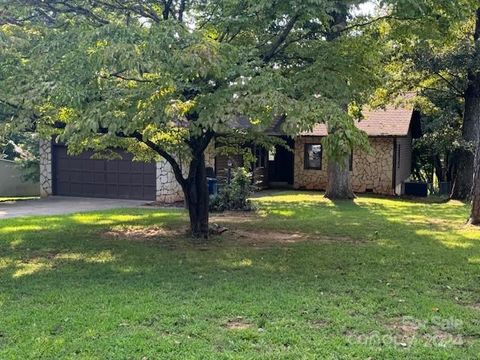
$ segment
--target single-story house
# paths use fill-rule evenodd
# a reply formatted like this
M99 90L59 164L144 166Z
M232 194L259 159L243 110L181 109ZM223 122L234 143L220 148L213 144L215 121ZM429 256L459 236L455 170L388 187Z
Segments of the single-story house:
M79 156L69 156L65 145L42 141L40 146L41 164L41 174L40 187L42 196L56 195L138 199L170 203L182 200L183 196L179 186L168 163L164 160L154 163L132 162L132 155L121 151L122 160L100 160L91 158L92 152L87 152ZM364 119L357 123L358 128L364 130L370 138L371 152L353 151L349 165L351 173L354 191L360 193L368 192L386 195L403 195L403 183L410 177L412 157L412 139L419 135L419 115L412 108L388 106L384 109L364 112ZM287 187L295 189L318 190L325 190L327 183L327 161L323 153L321 140L328 134L325 125L319 124L314 127L313 131L293 138L283 137L292 150L279 146L273 151L268 152L259 148L254 148L258 162L251 167L256 181L264 188ZM241 157L215 156L213 145L207 150L206 157L207 167L211 167L220 179L225 178L229 167L243 166Z

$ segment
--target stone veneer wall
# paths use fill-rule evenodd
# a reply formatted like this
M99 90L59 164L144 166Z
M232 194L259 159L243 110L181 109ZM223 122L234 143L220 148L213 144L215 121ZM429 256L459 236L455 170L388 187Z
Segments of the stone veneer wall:
M156 165L156 200L157 202L169 204L183 201L183 194L182 189L180 185L176 180L171 166L166 160L162 158Z
M355 192L359 193L363 193L367 191L372 191L377 194L394 195L393 182L393 169L394 153L393 144L394 140L391 138L370 138L370 144L373 150L370 154L359 151L354 152L353 159L352 185ZM324 154L322 158L322 170L308 170L304 169L304 145L310 143L317 144L321 142L321 137L298 137L295 143L295 147L294 188L298 189L317 190L325 190L327 185L328 178L327 171L327 166L328 162Z
M170 204L183 201L184 197L182 189L179 183L177 182L170 164L163 158L156 163L156 172L157 176L156 187L156 201L161 203ZM215 147L212 141L205 152L206 167L210 167L215 168ZM184 176L187 176L188 166L184 162L183 166Z
M41 197L47 197L53 195L52 172L52 149L51 142L46 140L40 140L40 193Z
M205 157L206 167L210 167L214 169L215 169L215 160L216 156L215 149L215 145L214 141L211 141L209 145L205 151Z

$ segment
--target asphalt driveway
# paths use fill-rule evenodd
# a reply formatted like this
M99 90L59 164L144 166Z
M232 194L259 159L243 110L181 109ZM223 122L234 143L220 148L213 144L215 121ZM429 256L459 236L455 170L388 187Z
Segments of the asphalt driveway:
M0 219L12 218L30 216L60 215L100 210L107 210L111 209L139 207L145 206L147 202L143 200L129 200L107 199L90 198L62 197L57 196L52 198L33 200L29 200L13 202L0 203Z

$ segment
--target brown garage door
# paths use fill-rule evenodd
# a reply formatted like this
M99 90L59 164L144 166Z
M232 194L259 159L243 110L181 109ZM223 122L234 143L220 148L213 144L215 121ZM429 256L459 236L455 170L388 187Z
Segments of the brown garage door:
M118 151L122 158L121 160L91 160L92 152L86 152L78 156L68 156L66 147L62 145L53 145L52 159L53 173L53 190L55 195L111 198L149 200L155 200L156 183L155 163L132 162L132 155L123 151Z

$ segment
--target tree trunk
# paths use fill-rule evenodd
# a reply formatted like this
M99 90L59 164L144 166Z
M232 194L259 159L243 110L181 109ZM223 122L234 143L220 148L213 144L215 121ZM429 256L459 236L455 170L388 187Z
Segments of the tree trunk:
M347 155L344 159L337 162L329 159L327 173L328 171L328 182L325 197L331 200L354 199L355 197L352 187L350 173L348 164L351 156ZM333 10L329 14L331 17L329 28L326 35L326 40L329 42L333 42L341 36L342 30L346 28L348 16L348 7L343 1L336 1ZM328 133L335 133L336 129L330 129ZM344 104L345 110L346 112L348 108L348 104Z
M469 80L468 87L465 93L465 108L462 133L463 140L469 143L474 144L476 140L476 125L478 114L480 114L480 75L469 74ZM451 198L459 200L465 200L470 198L473 183L474 161L474 152L468 148L457 152L456 156L457 162L455 179Z
M186 205L188 209L192 236L197 239L201 238L208 239L209 235L209 198L207 180L206 176L205 157L203 153L192 160L190 166L190 176L183 189L185 197Z
M444 170L442 166L442 162L439 155L437 154L433 156L433 160L435 171L435 173L439 182L443 182L445 181Z
M472 193L473 194L472 199L472 211L470 220L471 224L476 225L480 225L480 135L477 139L477 144L475 162L475 168L474 185ZM479 129L480 128L480 124L478 124ZM480 129L479 130L480 133Z
M480 225L480 71L470 71L468 75L469 77L469 88L471 88L471 93L469 94L471 98L471 105L469 118L474 124L474 132L475 136L474 140L475 146L475 153L473 171L474 176L473 181L473 185L471 193L472 197L472 210L470 219L470 223L474 225ZM480 55L480 8L478 8L476 13L477 17L475 33L475 55Z
M470 69L468 72L468 84L465 93L465 106L462 133L463 139L467 142L475 144L477 137L477 128L476 124L480 113L480 75L476 69ZM474 167L474 151L464 150L459 152L456 156L457 167L455 179L451 197L454 199L463 200L469 199L472 194ZM478 42L480 38L480 7L476 11L476 23L474 35L475 47L475 51L474 58L478 58L480 54L480 48Z
M325 197L332 200L353 199L355 198L354 191L353 193L351 178L348 164L351 156L348 156L343 159L345 160L339 162L331 160L328 163L328 182Z
M453 164L450 153L448 153L445 155L447 160L446 171L446 181L452 183L453 177L454 176L453 171Z

